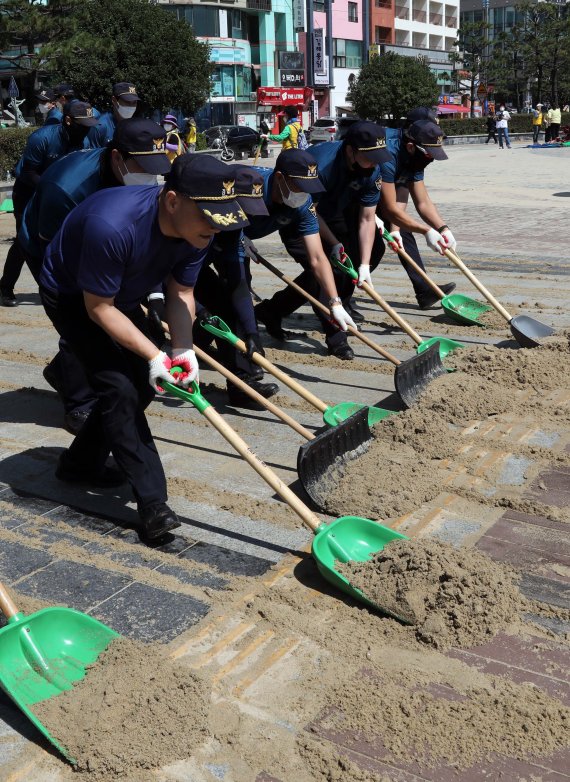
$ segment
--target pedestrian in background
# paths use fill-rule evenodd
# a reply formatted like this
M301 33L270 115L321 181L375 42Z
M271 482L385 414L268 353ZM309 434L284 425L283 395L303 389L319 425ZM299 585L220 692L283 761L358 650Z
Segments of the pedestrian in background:
M306 149L308 145L298 117L298 111L296 106L286 106L281 114L287 118L282 132L278 134L266 133L261 133L261 138L283 143L282 144L282 150L293 148L297 148Z
M498 133L499 145L502 150L504 148L503 141L504 140L508 149L511 149L510 140L508 130L508 122L510 119L510 113L506 110L504 105L501 105L498 113L496 117L496 125Z
M185 140L188 152L193 153L195 152L196 148L197 135L196 120L192 117L187 118L188 128Z
M545 138L544 140L547 144L551 139L551 131L550 126L551 122L549 116L550 105L546 104L543 108L543 120L542 125L545 130Z
M553 141L557 140L559 135L561 122L561 112L559 104L556 101L549 110L548 113L548 118L550 125L550 140Z
M532 122L533 126L533 143L538 143L539 134L542 128L543 120L543 115L542 111L543 103L537 103L535 108L532 111L533 118Z
M185 153L185 147L178 128L178 124L175 116L167 113L161 123L166 133L166 153L171 163L179 156Z
M487 132L488 134L487 139L485 143L488 144L491 138L493 138L495 144L497 144L496 129L496 120L494 115L490 114L487 118L486 124L487 128Z

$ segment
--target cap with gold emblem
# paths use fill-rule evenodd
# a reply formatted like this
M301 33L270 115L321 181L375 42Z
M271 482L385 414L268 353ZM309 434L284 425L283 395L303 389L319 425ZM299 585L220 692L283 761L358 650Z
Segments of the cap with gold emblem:
M163 128L152 120L141 118L131 118L120 121L117 126L110 144L111 148L133 157L145 173L163 175L170 171L171 163L165 152L166 134Z
M67 116L71 117L74 122L78 124L90 127L97 125L99 120L95 115L94 109L92 107L89 103L76 100L72 102L67 102L64 107L63 110L64 117Z
M413 123L410 126L405 132L407 137L417 145L422 147L429 156L435 159L440 160L449 159L443 148L443 143L445 136L440 126L428 120L421 120Z
M235 168L222 162L208 154L189 154L178 156L174 161L171 169L165 180L165 187L193 200L212 226L222 231L236 230L248 226L249 221L237 197Z
M367 121L362 121L354 124L349 127L344 138L344 142L358 152L362 153L371 163L385 163L391 161L392 157L386 146L386 132L384 127L375 123Z
M229 167L233 170L235 177L235 189L240 203L243 209L248 215L265 216L269 215L264 198L264 186L265 178L259 171L250 166L235 164Z
M135 85L127 82L113 84L112 93L113 96L121 100L132 103L141 100L137 94Z
M285 175L302 191L308 193L317 193L324 192L325 188L321 182L318 175L318 164L314 157L307 151L296 148L292 148L282 151L279 155L275 164L275 171L278 171Z

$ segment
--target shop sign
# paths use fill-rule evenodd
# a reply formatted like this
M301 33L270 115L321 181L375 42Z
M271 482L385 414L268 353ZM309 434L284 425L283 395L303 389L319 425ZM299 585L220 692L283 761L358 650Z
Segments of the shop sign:
M305 76L304 71L292 70L280 70L280 82L282 87L294 86L295 87L305 87Z

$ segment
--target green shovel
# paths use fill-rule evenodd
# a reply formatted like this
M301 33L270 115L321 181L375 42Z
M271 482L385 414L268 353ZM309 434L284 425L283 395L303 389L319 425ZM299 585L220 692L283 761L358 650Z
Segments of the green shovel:
M329 405L280 370L263 356L255 351L252 360L322 413L324 422L331 427L345 421L358 411L368 407L368 422L371 427L396 411L385 409L352 402L342 402L335 405ZM248 353L245 343L235 335L224 321L217 316L202 313L197 316L200 324L204 329L213 335L226 341L242 353Z
M440 337L433 337L426 340L422 340L421 336L412 328L410 324L395 311L375 290L369 283L365 282L360 287L364 290L409 337L413 340L416 345L417 354L423 352L436 343L439 345L439 352L442 360L451 352L465 345L452 339ZM343 271L352 279L355 284L358 280L358 274L354 267L350 258L345 253L344 260L331 256L330 261L334 267Z
M95 619L76 610L59 607L46 608L27 616L19 611L0 582L0 608L9 623L0 630L0 686L37 728L71 763L75 762L64 746L57 741L34 714L33 707L68 690L87 675L87 667L95 662L99 656L119 634Z
M197 383L193 382L191 391L174 384L161 381L168 392L183 400L190 402L217 430L315 534L312 546L312 553L322 577L356 600L394 616L382 606L368 597L335 569L335 562L340 561L344 563L351 561L366 562L393 540L407 537L370 519L352 516L343 516L327 524L321 521L281 480L252 450L201 394ZM402 621L406 621L404 617L396 616ZM171 372L176 375L176 367Z

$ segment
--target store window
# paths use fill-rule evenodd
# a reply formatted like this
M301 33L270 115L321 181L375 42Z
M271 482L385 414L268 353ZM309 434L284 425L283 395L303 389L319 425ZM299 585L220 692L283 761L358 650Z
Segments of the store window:
M235 68L236 90L236 97L244 99L249 101L251 92L253 91L252 82L252 69L248 66L237 65Z
M353 2L348 2L348 22L358 22L358 7L357 3Z
M235 94L235 90L234 65L225 65L223 66L216 66L213 75L213 80L212 95L218 97L222 96L227 97L233 97Z
M356 69L362 67L362 43L359 41L355 41L340 39L333 39L333 49L334 67Z
M193 29L196 36L219 37L220 33L219 16L219 12L218 8L206 6L187 6L179 11L179 18L183 18Z
M228 11L231 34L231 38L241 39L245 38L244 32L247 28L247 21L243 13L239 10L232 10Z

